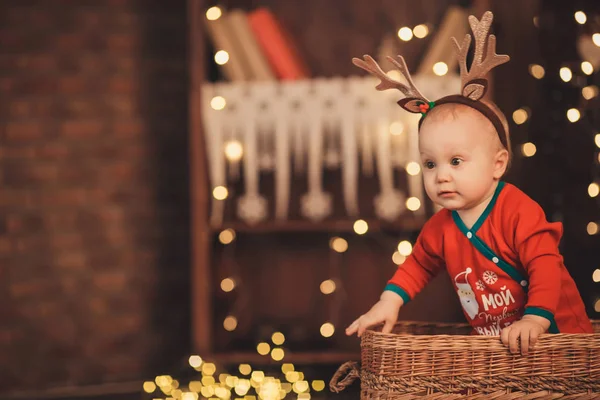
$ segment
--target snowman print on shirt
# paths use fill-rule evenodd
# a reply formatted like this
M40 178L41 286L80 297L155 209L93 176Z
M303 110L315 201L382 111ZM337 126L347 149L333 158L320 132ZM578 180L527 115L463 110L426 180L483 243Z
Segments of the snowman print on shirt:
M472 268L467 268L466 271L460 273L455 276L454 280L457 288L457 292L462 306L464 310L471 319L473 319L478 315L479 309L479 305L476 299L475 294L471 286L468 282L467 277L472 271Z

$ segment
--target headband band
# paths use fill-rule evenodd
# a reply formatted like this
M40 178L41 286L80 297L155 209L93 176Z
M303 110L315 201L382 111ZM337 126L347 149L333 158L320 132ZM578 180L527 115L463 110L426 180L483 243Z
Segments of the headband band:
M461 95L449 95L438 100L432 104L426 104L428 105L421 108L426 111L422 112L422 118L418 121L419 130L429 111L435 107L445 104L461 104L476 110L486 117L493 125L498 135L500 141L504 148L508 149L507 137L508 137L505 127L497 113L487 105L480 101L475 101Z

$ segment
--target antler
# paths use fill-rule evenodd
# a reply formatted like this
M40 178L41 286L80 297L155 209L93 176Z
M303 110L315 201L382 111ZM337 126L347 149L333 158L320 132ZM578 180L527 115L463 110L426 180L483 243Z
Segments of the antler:
M475 52L471 67L468 71L466 65L467 55L471 41L471 34L466 34L461 46L453 36L452 40L456 50L461 73L462 91L463 96L469 97L473 100L478 100L482 98L487 88L487 81L484 76L492 69L497 66L509 61L510 57L506 55L500 55L496 54L496 37L493 35L488 35L493 18L493 14L488 10L482 17L480 22L475 16L469 16L469 23L475 39ZM486 47L487 40L487 51L484 59L483 54Z
M363 55L364 60L357 58L352 59L354 64L373 75L379 78L381 82L376 87L377 90L398 89L407 97L398 103L404 108L411 112L418 113L422 111L419 107L420 104L429 102L420 92L416 87L411 77L403 57L398 54L397 60L389 56L385 58L392 62L408 82L408 86L392 78L385 73L374 59L368 55Z

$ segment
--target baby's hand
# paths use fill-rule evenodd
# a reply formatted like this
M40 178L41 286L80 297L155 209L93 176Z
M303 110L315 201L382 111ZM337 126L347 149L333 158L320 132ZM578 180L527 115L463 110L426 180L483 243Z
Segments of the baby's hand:
M397 320L399 310L403 304L403 301L401 297L395 293L390 291L385 291L381 296L380 301L375 304L367 313L361 316L345 329L348 336L358 332L358 338L362 335L366 329L379 323L384 322L383 333L390 333Z
M550 322L544 318L532 315L525 315L522 319L510 325L502 330L501 335L501 340L503 344L509 347L511 353L516 354L519 350L518 341L520 338L521 346L521 354L526 355L533 348L537 341L539 336L547 330Z

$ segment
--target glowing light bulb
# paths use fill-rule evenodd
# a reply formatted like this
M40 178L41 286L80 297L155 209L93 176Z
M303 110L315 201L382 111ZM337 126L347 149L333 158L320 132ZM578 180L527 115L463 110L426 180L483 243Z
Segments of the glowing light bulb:
M219 7L215 6L211 7L206 11L206 18L211 21L219 19L222 15L222 11Z
M239 141L235 140L231 140L226 143L224 149L225 154L227 159L231 161L239 161L242 157L243 153L243 149L242 145Z
M587 20L587 17L585 13L581 11L577 11L574 15L576 21L580 24L585 24Z
M569 82L572 78L572 71L567 67L561 67L560 70L559 74L562 80L566 82Z
M361 219L358 220L354 222L353 228L355 232L356 233L360 235L365 234L368 230L368 226L367 222Z
M522 154L527 157L532 157L536 152L536 147L534 143L529 142L522 145Z
M412 252L412 245L409 241L405 240L401 241L398 245L398 250L399 254L406 257L410 255Z
M215 110L219 111L224 109L226 105L226 101L224 97L220 96L216 96L211 99L211 107Z
M570 122L574 123L580 120L581 115L578 109L574 108L572 108L567 111L567 117Z
M324 294L329 295L327 294L332 294L336 289L336 285L334 281L330 279L322 282L320 286L320 291Z
M348 250L348 244L346 240L342 238L338 237L335 237L330 240L330 248L339 253L342 253Z
M225 200L228 196L228 189L223 186L218 186L213 189L213 197L217 200Z
M229 60L229 55L227 51L223 50L220 50L216 52L214 58L215 62L219 65L223 65L227 63Z
M406 41L410 41L413 37L413 32L410 28L406 27L401 27L398 32L398 36L401 40Z
M413 32L414 36L421 39L427 36L429 32L427 25L423 24L419 24L413 28Z
M320 329L320 332L322 336L327 338L333 336L335 329L334 325L328 322L322 325Z
M421 203L419 199L416 197L411 197L406 200L406 206L408 210L412 211L416 211L421 207Z
M526 122L528 118L528 114L526 110L522 108L521 108L514 111L512 116L515 123L519 125L520 125Z
M532 64L530 65L529 66L529 71L532 76L537 79L541 79L545 76L545 72L544 68L540 65L536 64Z
M592 64L588 61L583 61L581 64L581 69L584 74L589 75L593 74L594 70L594 68Z
M412 161L406 165L406 171L409 175L414 176L418 175L421 171L421 168L419 163Z
M446 63L442 62L438 62L434 64L433 69L434 74L439 75L437 76L442 76L446 75L448 71L448 67Z

